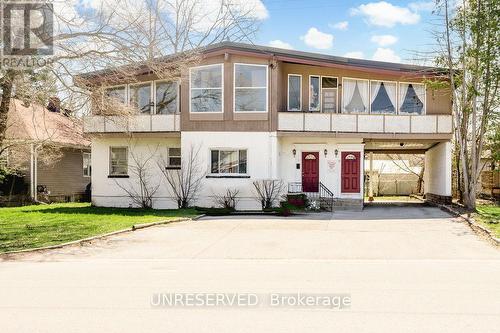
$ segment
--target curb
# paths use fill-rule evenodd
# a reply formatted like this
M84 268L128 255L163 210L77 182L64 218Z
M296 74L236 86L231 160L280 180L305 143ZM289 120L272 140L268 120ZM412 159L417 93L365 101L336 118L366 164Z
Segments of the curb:
M204 216L203 213L202 215L198 215L192 218L181 218L170 220L165 220L156 222L133 225L128 228L115 231L104 234L89 237L81 239L59 244L42 247L20 250L18 250L0 253L0 258L13 254L19 254L35 252L39 252L47 250L56 249L65 247L73 245L86 243L91 241L105 238L116 235L146 228L158 225L168 224L172 223L188 221L194 221Z

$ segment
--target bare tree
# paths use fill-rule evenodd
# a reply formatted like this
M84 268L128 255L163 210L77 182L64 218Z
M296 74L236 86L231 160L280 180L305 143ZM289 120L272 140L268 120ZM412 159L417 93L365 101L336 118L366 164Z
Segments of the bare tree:
M169 165L168 160L165 156L160 156L157 161L157 165L162 173L171 193L177 201L178 208L188 208L195 201L200 190L201 190L202 180L206 175L207 171L200 159L200 153L201 147L191 146L187 152L182 152L181 167L173 169Z
M236 205L238 201L239 189L233 188L228 188L221 194L213 194L213 199L216 205L217 205L222 208L233 209L235 209Z
M267 209L272 208L275 203L281 195L284 189L284 182L281 180L268 179L260 180L252 182L256 193L256 198L261 204L263 209Z
M154 149L149 151L146 155L136 152L135 149L130 149L130 155L133 161L127 166L130 174L130 179L125 182L121 179L115 179L116 185L123 190L132 201L134 205L143 208L148 209L153 207L153 199L160 186L160 182L155 180L152 170L154 167L154 160L158 146Z

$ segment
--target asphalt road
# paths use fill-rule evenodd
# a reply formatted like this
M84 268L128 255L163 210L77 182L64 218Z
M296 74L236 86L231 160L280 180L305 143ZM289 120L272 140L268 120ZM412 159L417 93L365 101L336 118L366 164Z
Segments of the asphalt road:
M436 208L424 207L370 207L361 212L340 212L282 219L258 218L241 218L205 219L150 228L116 236L87 245L11 257L0 262L0 329L2 333L15 332L303 332L500 332L500 251L478 237L466 226ZM155 307L157 293L168 295L201 295L204 300L215 295L257 295L259 306L228 306L228 302L219 305ZM270 295L312 295L320 297L349 297L351 305L342 309L309 305L305 307L273 305L268 302Z

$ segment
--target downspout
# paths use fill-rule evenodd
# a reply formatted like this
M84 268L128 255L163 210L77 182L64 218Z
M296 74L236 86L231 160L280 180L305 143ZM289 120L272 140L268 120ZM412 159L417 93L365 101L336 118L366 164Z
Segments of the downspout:
M34 179L34 145L33 142L30 146L30 198L34 201L35 201L34 188L33 189Z
M30 157L30 184L31 182L30 191L30 196L33 201L34 202L38 202L37 194L38 172L38 164L37 166L38 155L37 151L39 147L32 143L30 148L31 152Z

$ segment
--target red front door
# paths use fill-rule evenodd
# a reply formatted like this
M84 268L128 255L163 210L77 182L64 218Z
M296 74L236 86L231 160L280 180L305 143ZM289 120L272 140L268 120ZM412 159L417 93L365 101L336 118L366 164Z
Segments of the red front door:
M342 152L341 156L342 160L341 169L341 193L360 193L360 152Z
M319 186L319 152L302 152L302 187L304 192L318 192Z

